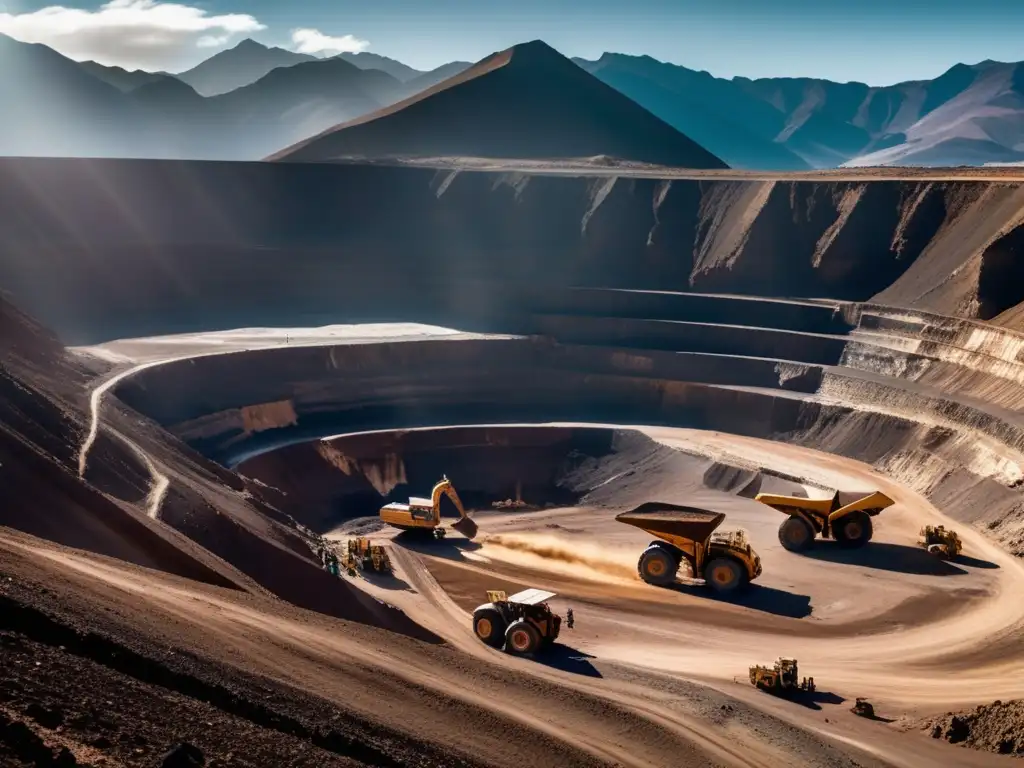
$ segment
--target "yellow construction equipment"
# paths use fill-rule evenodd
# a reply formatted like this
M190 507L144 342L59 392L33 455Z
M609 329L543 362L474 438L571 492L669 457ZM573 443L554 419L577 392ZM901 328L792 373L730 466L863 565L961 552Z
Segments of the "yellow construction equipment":
M762 665L750 666L749 671L750 683L760 690L775 694L784 694L796 692L804 692L813 693L815 689L814 677L799 679L797 659L779 658L771 668Z
M362 537L348 540L347 550L341 561L342 565L350 574L354 574L357 570L371 571L390 573L392 569L390 559L384 546L378 544L374 544L367 538Z
M662 539L652 542L640 556L637 567L640 578L649 584L664 586L674 584L680 564L685 560L689 565L694 579L701 579L718 593L729 593L745 586L762 573L760 558L747 541L745 533L739 530L714 533L725 519L725 514L690 507L657 502L649 502L616 516L616 520L639 528Z
M453 503L461 518L450 527L471 539L476 536L477 526L468 516L452 483L445 475L434 487L430 499L414 497L410 498L408 504L390 503L380 509L380 519L388 525L402 530L430 532L435 538L442 539L447 531L441 526L440 505L443 496L447 496Z
M488 602L476 608L473 614L474 633L484 643L498 649L504 648L508 653L521 656L530 655L540 649L552 645L559 634L561 626L561 617L553 613L547 603L556 593L535 589L527 589L509 597L505 591L487 591Z
M951 530L947 530L942 524L938 526L926 526L920 530L921 539L918 544L932 554L944 560L955 559L962 552L962 543L957 533Z
M754 499L787 515L787 519L779 527L778 538L783 547L792 552L804 551L812 546L816 536L837 541L840 545L852 548L864 546L873 536L872 518L895 502L882 492L862 493L844 493L837 490L831 499L813 499L760 493Z

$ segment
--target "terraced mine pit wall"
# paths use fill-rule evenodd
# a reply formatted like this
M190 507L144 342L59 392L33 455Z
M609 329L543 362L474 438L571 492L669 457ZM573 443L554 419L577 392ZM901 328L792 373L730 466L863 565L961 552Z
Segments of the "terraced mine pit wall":
M3 159L0 163L1 283L19 304L73 344L189 330L352 320L415 320L515 332L522 315L545 311L545 288L574 285L866 300L878 293L886 303L1015 322L1014 307L1024 298L1016 233L1024 203L1022 186L1011 182L918 180L788 181L687 178L666 169L664 178L634 177L623 171L595 175L443 170L409 167L113 160Z
M392 501L406 502L410 496L428 497L434 484L445 474L453 481L463 503L470 509L490 509L492 502L520 498L536 508L573 505L584 488L566 479L581 466L612 453L614 430L597 428L496 426L372 432L297 444L256 456L236 467L241 474L264 483L280 496L271 498L275 505L315 531L326 532L349 519L376 515L382 504ZM441 512L448 515L447 502Z
M866 461L927 496L952 516L980 527L1016 553L1024 547L1020 468L1024 463L1024 420L1018 415L1021 366L1016 357L1022 340L1013 332L954 319L868 306L819 305L820 316L860 324L847 334L810 333L767 327L743 333L726 326L706 325L704 334L691 333L694 323L653 320L679 332L660 337L670 349L648 349L649 337L628 336L625 347L602 346L602 330L617 330L607 319L575 316L570 326L590 333L587 344L560 343L556 338L493 337L466 335L244 352L178 361L141 371L118 386L115 394L127 404L153 418L210 458L231 466L269 449L331 434L457 424L566 422L681 426L791 442ZM770 324L778 302L765 302L761 322ZM265 412L288 416L277 422L242 415ZM620 317L621 329L643 326L645 322Z
M301 443L266 452L242 462L236 471L267 486L267 495L274 504L314 531L325 533L364 515L375 517L383 504L393 501L406 502L410 496L426 496L443 474L451 479L468 510L492 510L493 503L520 500L530 509L572 506L582 502L591 507L634 500L640 504L654 488L673 483L680 485L690 476L698 478L703 487L753 497L767 482L790 489L800 480L767 470L713 461L689 455L659 443L639 431L589 426L554 426L493 425L357 433ZM443 503L442 516L454 512Z
M813 390L818 379L812 366L793 365L780 369L778 362L712 355L659 359L657 352L640 355L597 347L566 347L524 338L447 338L442 340L406 341L268 350L193 358L142 370L116 387L117 398L156 421L206 455L228 465L276 445L345 432L454 424L529 422L562 420L613 423L678 424L766 437L797 424L802 403L786 394ZM291 403L288 422L262 431L246 430L241 408L278 407L283 400ZM779 387L778 391L706 386L701 380Z

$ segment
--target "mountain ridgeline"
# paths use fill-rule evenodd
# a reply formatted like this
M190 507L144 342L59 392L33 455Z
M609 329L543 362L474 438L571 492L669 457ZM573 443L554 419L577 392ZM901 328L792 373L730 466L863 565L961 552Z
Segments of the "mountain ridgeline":
M0 129L0 155L82 156L244 160L269 156L294 158L447 154L519 157L536 151L540 160L555 152L610 156L633 161L714 168L718 162L739 169L793 171L846 166L895 165L913 166L1017 164L1024 161L1024 64L987 61L974 65L958 64L937 78L880 87L810 78L725 79L647 57L607 53L596 60L573 59L584 72L628 98L619 100L567 68L568 60L539 42L520 45L475 63L452 62L425 73L394 59L365 51L324 58L245 41L182 73L131 71L92 62L75 62L42 45L28 45L0 35L0 95L19 109L9 110ZM636 152L656 123L664 123L701 150L662 152L668 145L655 140L653 152ZM563 142L575 120L587 122L587 129L575 142ZM413 123L424 131L415 138L401 133ZM595 106L597 102L621 105L608 114ZM524 131L547 135L544 141L526 139ZM467 98L487 109L466 108ZM437 126L450 123L447 138Z

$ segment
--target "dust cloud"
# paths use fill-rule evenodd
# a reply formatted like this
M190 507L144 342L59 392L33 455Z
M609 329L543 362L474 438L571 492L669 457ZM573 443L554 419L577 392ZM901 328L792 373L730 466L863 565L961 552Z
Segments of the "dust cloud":
M492 559L539 570L545 570L596 581L606 582L610 580L633 582L637 581L635 548L628 549L609 547L594 543L573 541L546 534L488 534L481 542L483 546L480 553Z

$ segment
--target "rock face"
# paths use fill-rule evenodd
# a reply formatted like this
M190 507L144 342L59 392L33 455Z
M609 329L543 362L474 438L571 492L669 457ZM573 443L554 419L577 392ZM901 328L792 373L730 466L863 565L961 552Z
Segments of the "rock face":
M1024 756L1024 701L1017 700L1005 702L997 701L989 705L981 705L972 710L958 713L949 713L941 717L918 725L934 738L986 751L1017 756Z
M0 282L20 305L71 343L217 327L308 324L382 317L382 301L402 308L402 319L445 323L472 320L485 329L509 330L508 315L551 310L543 291L570 285L866 300L1016 324L1023 295L1019 228L1024 192L1018 183L911 181L740 181L629 177L604 170L593 176L457 171L404 167L137 161L0 159Z

